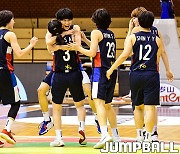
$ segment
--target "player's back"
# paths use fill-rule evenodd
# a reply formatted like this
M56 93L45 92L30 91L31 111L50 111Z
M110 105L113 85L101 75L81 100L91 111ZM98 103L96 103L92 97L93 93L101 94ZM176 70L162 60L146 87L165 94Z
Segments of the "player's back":
M98 50L95 57L93 59L93 67L102 67L107 68L109 69L114 62L115 61L116 49L116 43L115 39L114 34L113 32L109 30L99 29L102 33L103 34L103 38L99 43Z
M5 29L1 29L0 32L0 69L8 69L12 71L14 70L13 65L13 51L11 47L10 43L9 43L4 39L4 35L10 30Z
M142 71L158 71L157 60L158 44L157 46L156 39L156 35L150 32L147 32L142 31L135 33L136 40L134 45L133 46L133 53L132 60L131 71L141 70Z

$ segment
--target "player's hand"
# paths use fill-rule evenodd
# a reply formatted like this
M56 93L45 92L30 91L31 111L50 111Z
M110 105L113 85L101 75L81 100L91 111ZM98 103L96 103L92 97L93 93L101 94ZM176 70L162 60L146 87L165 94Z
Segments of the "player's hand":
M81 37L82 41L86 42L84 41L87 39L86 36L83 31L79 32L81 33Z
M30 44L34 47L38 40L38 38L34 36L30 41Z
M129 29L131 32L134 27L133 19L134 18L130 19L129 24Z
M66 35L70 35L74 34L74 29L70 29L72 30L65 31L60 35L63 37Z
M80 45L79 45L75 42L73 43L68 44L68 45L70 49L68 50L74 50L79 51Z
M111 75L113 71L110 69L106 72L106 76L108 79L109 80Z
M172 72L170 71L166 71L166 75L168 80L171 82L174 80L174 76Z

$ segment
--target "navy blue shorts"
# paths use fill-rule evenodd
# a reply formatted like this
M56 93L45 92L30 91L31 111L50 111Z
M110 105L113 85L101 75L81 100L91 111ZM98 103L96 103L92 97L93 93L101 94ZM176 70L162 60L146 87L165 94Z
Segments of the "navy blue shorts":
M113 72L110 78L110 80L107 79L106 74L107 69L105 68L93 68L92 81L92 97L93 99L98 98L104 100L106 104L109 103L111 103L113 98L115 85L116 84L117 72L116 70Z
M160 82L159 73L155 71L132 71L134 72L130 72L130 85L131 93L132 105L134 106L138 106L142 104L147 105L159 105L160 103Z
M20 99L19 93L18 91L17 82L13 71L11 74L9 70L1 69L0 70L0 101L2 101L3 105L12 104L19 101Z
M82 86L82 74L80 70L76 70L68 73L60 72L55 72L52 78L52 101L57 104L62 104L64 97L65 94L68 88L69 88L70 93L73 98L74 102L78 102L83 100L84 98L85 100L84 92Z
M46 76L43 80L43 82L47 83L50 87L51 85L52 79L51 81L52 77L52 76L54 72L53 71L49 71L51 72L47 75Z

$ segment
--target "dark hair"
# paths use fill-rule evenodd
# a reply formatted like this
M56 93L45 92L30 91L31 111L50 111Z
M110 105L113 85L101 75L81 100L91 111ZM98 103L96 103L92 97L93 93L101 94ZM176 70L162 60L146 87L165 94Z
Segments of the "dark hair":
M139 25L144 28L151 28L154 21L154 14L153 13L149 11L144 11L146 12L142 12L138 17Z
M0 11L0 27L5 26L10 22L13 17L14 19L14 16L12 12L8 10L4 10Z
M62 23L59 21L55 19L51 20L48 24L48 30L52 35L53 36L57 36L56 40L56 44L60 45L64 44L64 40L61 35L64 30L62 27Z
M68 8L63 8L61 9L60 9L56 12L55 16L57 19L58 20L68 19L72 20L73 19L73 15L72 11Z
M105 29L109 28L109 26L111 23L111 17L107 10L103 8L102 9L98 9L93 13L92 17L92 21L97 24L95 25L99 28Z

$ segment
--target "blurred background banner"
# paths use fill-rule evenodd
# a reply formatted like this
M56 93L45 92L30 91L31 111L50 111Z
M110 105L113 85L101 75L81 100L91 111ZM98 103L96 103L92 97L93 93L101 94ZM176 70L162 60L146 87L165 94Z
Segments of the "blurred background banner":
M158 29L161 33L163 40L165 48L169 61L170 67L174 75L174 80L171 84L167 79L166 75L166 71L163 63L161 59L160 65L160 69L161 89L160 93L161 97L161 104L164 105L180 105L180 75L179 70L180 62L179 57L180 59L180 45L177 28L176 19L155 19L154 24L154 26L158 28Z
M18 82L18 86L20 93L20 95L22 99L22 102L27 103L38 102L37 89L45 76L46 64L47 63L29 63L31 64L25 63L14 64L15 69L15 73L19 80L21 81L22 85L19 83ZM21 92L22 90L22 94ZM26 92L23 92L24 91Z

